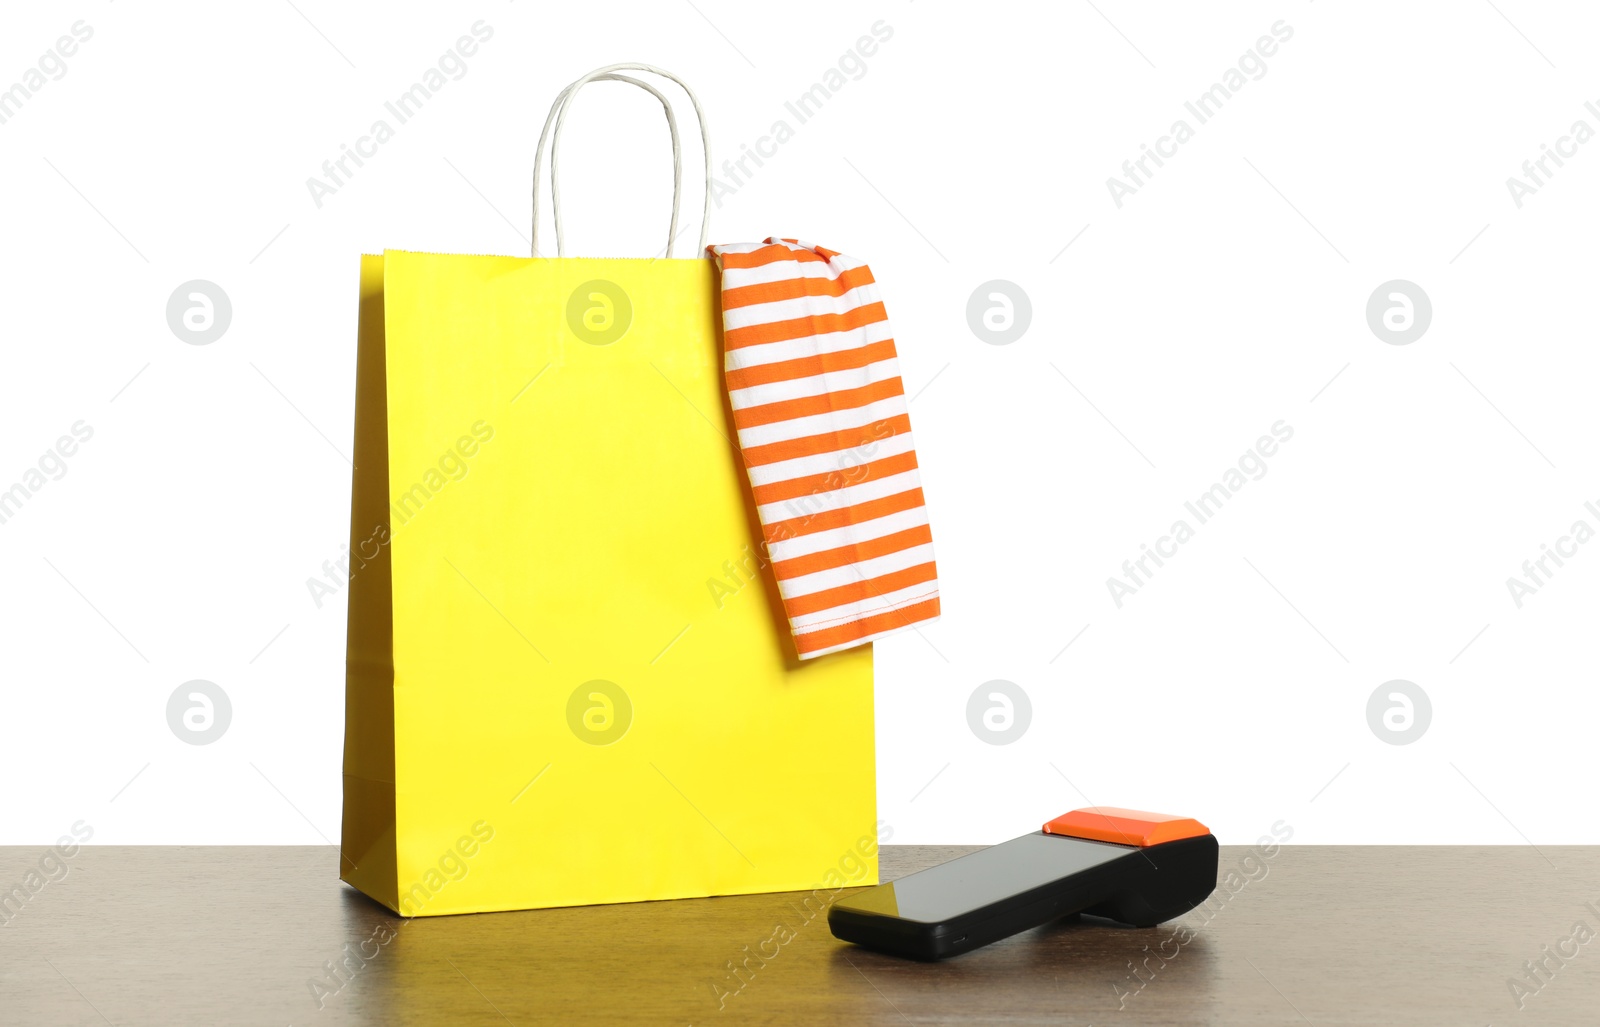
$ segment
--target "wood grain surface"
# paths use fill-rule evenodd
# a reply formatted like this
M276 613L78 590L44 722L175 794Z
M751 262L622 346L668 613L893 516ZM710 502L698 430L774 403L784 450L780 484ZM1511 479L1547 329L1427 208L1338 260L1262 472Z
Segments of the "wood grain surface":
M338 882L335 849L279 847L87 847L62 865L39 866L44 849L0 848L0 891L23 884L32 870L44 886L0 911L0 1024L498 1025L611 1023L718 1024L1012 1024L1187 1025L1600 1024L1600 943L1574 940L1576 923L1600 936L1600 847L1285 847L1268 860L1240 846L1222 848L1222 885L1210 906L1163 927L1134 931L1087 919L1055 923L941 964L916 964L846 946L832 938L822 915L807 919L799 895L771 895L401 920ZM961 848L885 846L882 871L886 881L970 850Z

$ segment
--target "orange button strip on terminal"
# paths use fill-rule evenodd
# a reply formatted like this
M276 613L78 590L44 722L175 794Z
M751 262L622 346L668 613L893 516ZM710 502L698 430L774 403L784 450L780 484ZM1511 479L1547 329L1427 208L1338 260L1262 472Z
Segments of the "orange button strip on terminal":
M1045 823L1042 830L1046 833L1140 847L1148 847L1178 840L1209 835L1209 828L1191 818L1110 807L1092 807L1072 811Z

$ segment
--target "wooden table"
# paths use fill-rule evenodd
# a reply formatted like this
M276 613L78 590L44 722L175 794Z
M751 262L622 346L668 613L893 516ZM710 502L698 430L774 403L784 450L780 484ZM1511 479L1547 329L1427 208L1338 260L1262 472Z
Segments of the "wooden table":
M805 923L786 894L401 920L336 881L336 852L328 848L86 847L0 926L0 1024L520 1025L541 1023L786 1024L1318 1024L1600 1024L1600 943L1571 941L1578 920L1600 935L1600 847L1287 847L1265 862L1234 846L1222 850L1223 888L1210 913L1142 932L1084 920L1061 922L940 964L911 963L849 947L833 939L822 916ZM882 851L885 880L952 857L962 848L889 846ZM0 888L21 884L44 850L0 847ZM748 959L781 921L796 933L770 960ZM331 978L328 968L365 947L367 954ZM1526 962L1547 961L1530 983ZM1525 987L1520 1010L1508 981Z

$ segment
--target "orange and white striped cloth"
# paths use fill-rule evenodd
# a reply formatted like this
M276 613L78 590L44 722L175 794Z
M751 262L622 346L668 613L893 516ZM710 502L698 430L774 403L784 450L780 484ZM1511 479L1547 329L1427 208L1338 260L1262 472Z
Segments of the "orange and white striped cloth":
M803 241L769 238L766 242L706 247L721 266L726 380L738 438L764 534L766 560L773 569L799 656L804 659L855 646L938 617L940 602L931 535L894 342L875 281L867 264Z

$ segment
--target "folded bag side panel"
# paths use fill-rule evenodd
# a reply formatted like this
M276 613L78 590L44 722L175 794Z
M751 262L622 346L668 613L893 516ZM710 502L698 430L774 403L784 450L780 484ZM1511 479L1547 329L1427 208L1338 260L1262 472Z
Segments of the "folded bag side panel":
M384 291L384 258L380 255L364 255L361 262L349 569L342 834L340 866L341 878L384 905L398 909L395 839L392 567L389 539L388 456Z

